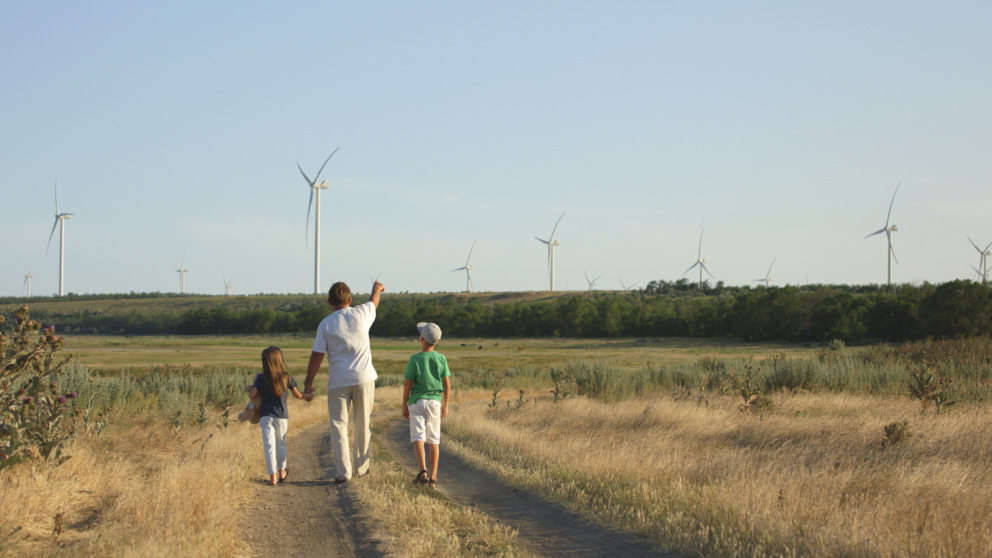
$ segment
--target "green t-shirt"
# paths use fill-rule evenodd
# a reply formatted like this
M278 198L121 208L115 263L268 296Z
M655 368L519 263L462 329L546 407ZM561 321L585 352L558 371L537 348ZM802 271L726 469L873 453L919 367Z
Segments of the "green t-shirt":
M442 400L443 388L442 378L449 377L450 373L446 358L443 354L433 351L418 353L410 357L403 378L414 381L408 403L413 404L422 399Z

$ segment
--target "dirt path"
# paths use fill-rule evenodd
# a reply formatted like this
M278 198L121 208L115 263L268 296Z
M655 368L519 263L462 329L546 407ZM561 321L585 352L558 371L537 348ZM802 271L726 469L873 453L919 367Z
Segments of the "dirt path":
M681 555L669 553L631 534L614 531L586 521L559 505L547 501L534 494L510 486L484 471L477 469L451 454L444 454L443 439L438 473L440 490L454 502L473 507L498 522L518 531L518 542L528 550L544 556L592 557L621 556L626 558L667 556L674 557ZM411 482L417 471L409 439L408 423L398 417L389 427L381 443L394 457L410 471Z
M335 466L330 448L329 429L326 424L320 423L301 432L290 440L289 475L286 482L276 487L266 485L261 477L256 490L258 505L250 506L241 523L243 532L251 547L253 555L259 557L283 556L290 557L354 557L369 558L382 556L368 536L368 529L357 520L358 509L346 485L334 484Z
M277 487L266 486L261 478L257 482L258 505L249 508L241 524L254 556L283 556L374 557L382 556L369 535L369 528L357 520L357 506L349 491L349 484L339 485L334 484L334 464L329 445L329 433L324 424L317 424L292 438L288 481ZM488 515L493 520L518 531L518 542L529 551L545 556L595 557L602 556L647 557L673 557L681 555L667 552L631 534L614 531L586 521L561 506L544 500L533 494L513 487L443 451L439 471L439 490L454 502ZM392 421L379 440L383 449L410 471L411 482L416 472L409 439L407 422L398 417L393 419L374 414L375 419ZM265 530L252 528L260 525L269 525ZM373 474L367 482L375 482Z

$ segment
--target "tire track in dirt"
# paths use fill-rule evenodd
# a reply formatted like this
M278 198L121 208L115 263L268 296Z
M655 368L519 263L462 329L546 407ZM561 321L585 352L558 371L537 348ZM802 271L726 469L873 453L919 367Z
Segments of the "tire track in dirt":
M253 503L248 504L240 526L245 539L250 544L252 557L348 557L375 558L383 556L368 535L369 529L358 520L358 506L350 493L348 484L338 485L334 483L335 465L331 452L329 427L324 421L298 433L289 440L288 479L276 487L267 485L264 478L258 478Z
M450 453L445 453L443 440L438 474L439 490L453 502L470 507L488 516L494 521L516 530L518 534L517 542L528 550L544 556L579 557L622 556L631 558L646 557L676 557L682 555L664 550L632 534L612 530L587 521L558 504L547 501L534 494L509 485L491 474L474 467ZM410 472L411 483L417 471L409 436L408 422L399 417L393 420L380 439L382 446L399 463Z

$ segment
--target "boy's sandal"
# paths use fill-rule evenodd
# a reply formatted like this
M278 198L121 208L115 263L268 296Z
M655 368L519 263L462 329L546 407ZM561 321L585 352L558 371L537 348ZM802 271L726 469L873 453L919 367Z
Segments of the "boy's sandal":
M427 484L429 481L428 474L428 470L421 470L418 474L414 481L415 484Z
M428 487L434 489L438 488L437 487L437 481L434 479L430 479L428 482Z

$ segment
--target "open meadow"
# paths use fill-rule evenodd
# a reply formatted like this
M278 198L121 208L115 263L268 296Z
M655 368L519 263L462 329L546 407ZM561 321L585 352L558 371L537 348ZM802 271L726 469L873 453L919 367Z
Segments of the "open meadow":
M992 434L990 341L924 342L896 347L794 346L680 339L443 339L439 350L448 356L454 377L451 411L446 420L440 474L443 484L445 452L475 464L511 485L557 502L594 522L641 537L660 549L699 556L987 556L992 550ZM283 348L291 372L301 382L312 340L309 336L69 337L64 352L74 355L58 387L74 394L74 441L66 446L71 459L56 467L36 461L0 469L0 555L251 555L237 509L252 500L265 473L256 428L233 420L245 401L240 389L257 370L261 349L273 343ZM393 456L374 440L375 475L354 487L360 514L379 550L394 556L528 555L508 529L441 496L415 492ZM372 339L373 359L380 373L375 430L379 436L398 416L402 369L418 343L412 338ZM291 400L290 457L294 435L326 422L326 408L322 398L310 404ZM411 513L426 506L454 531L407 525Z

